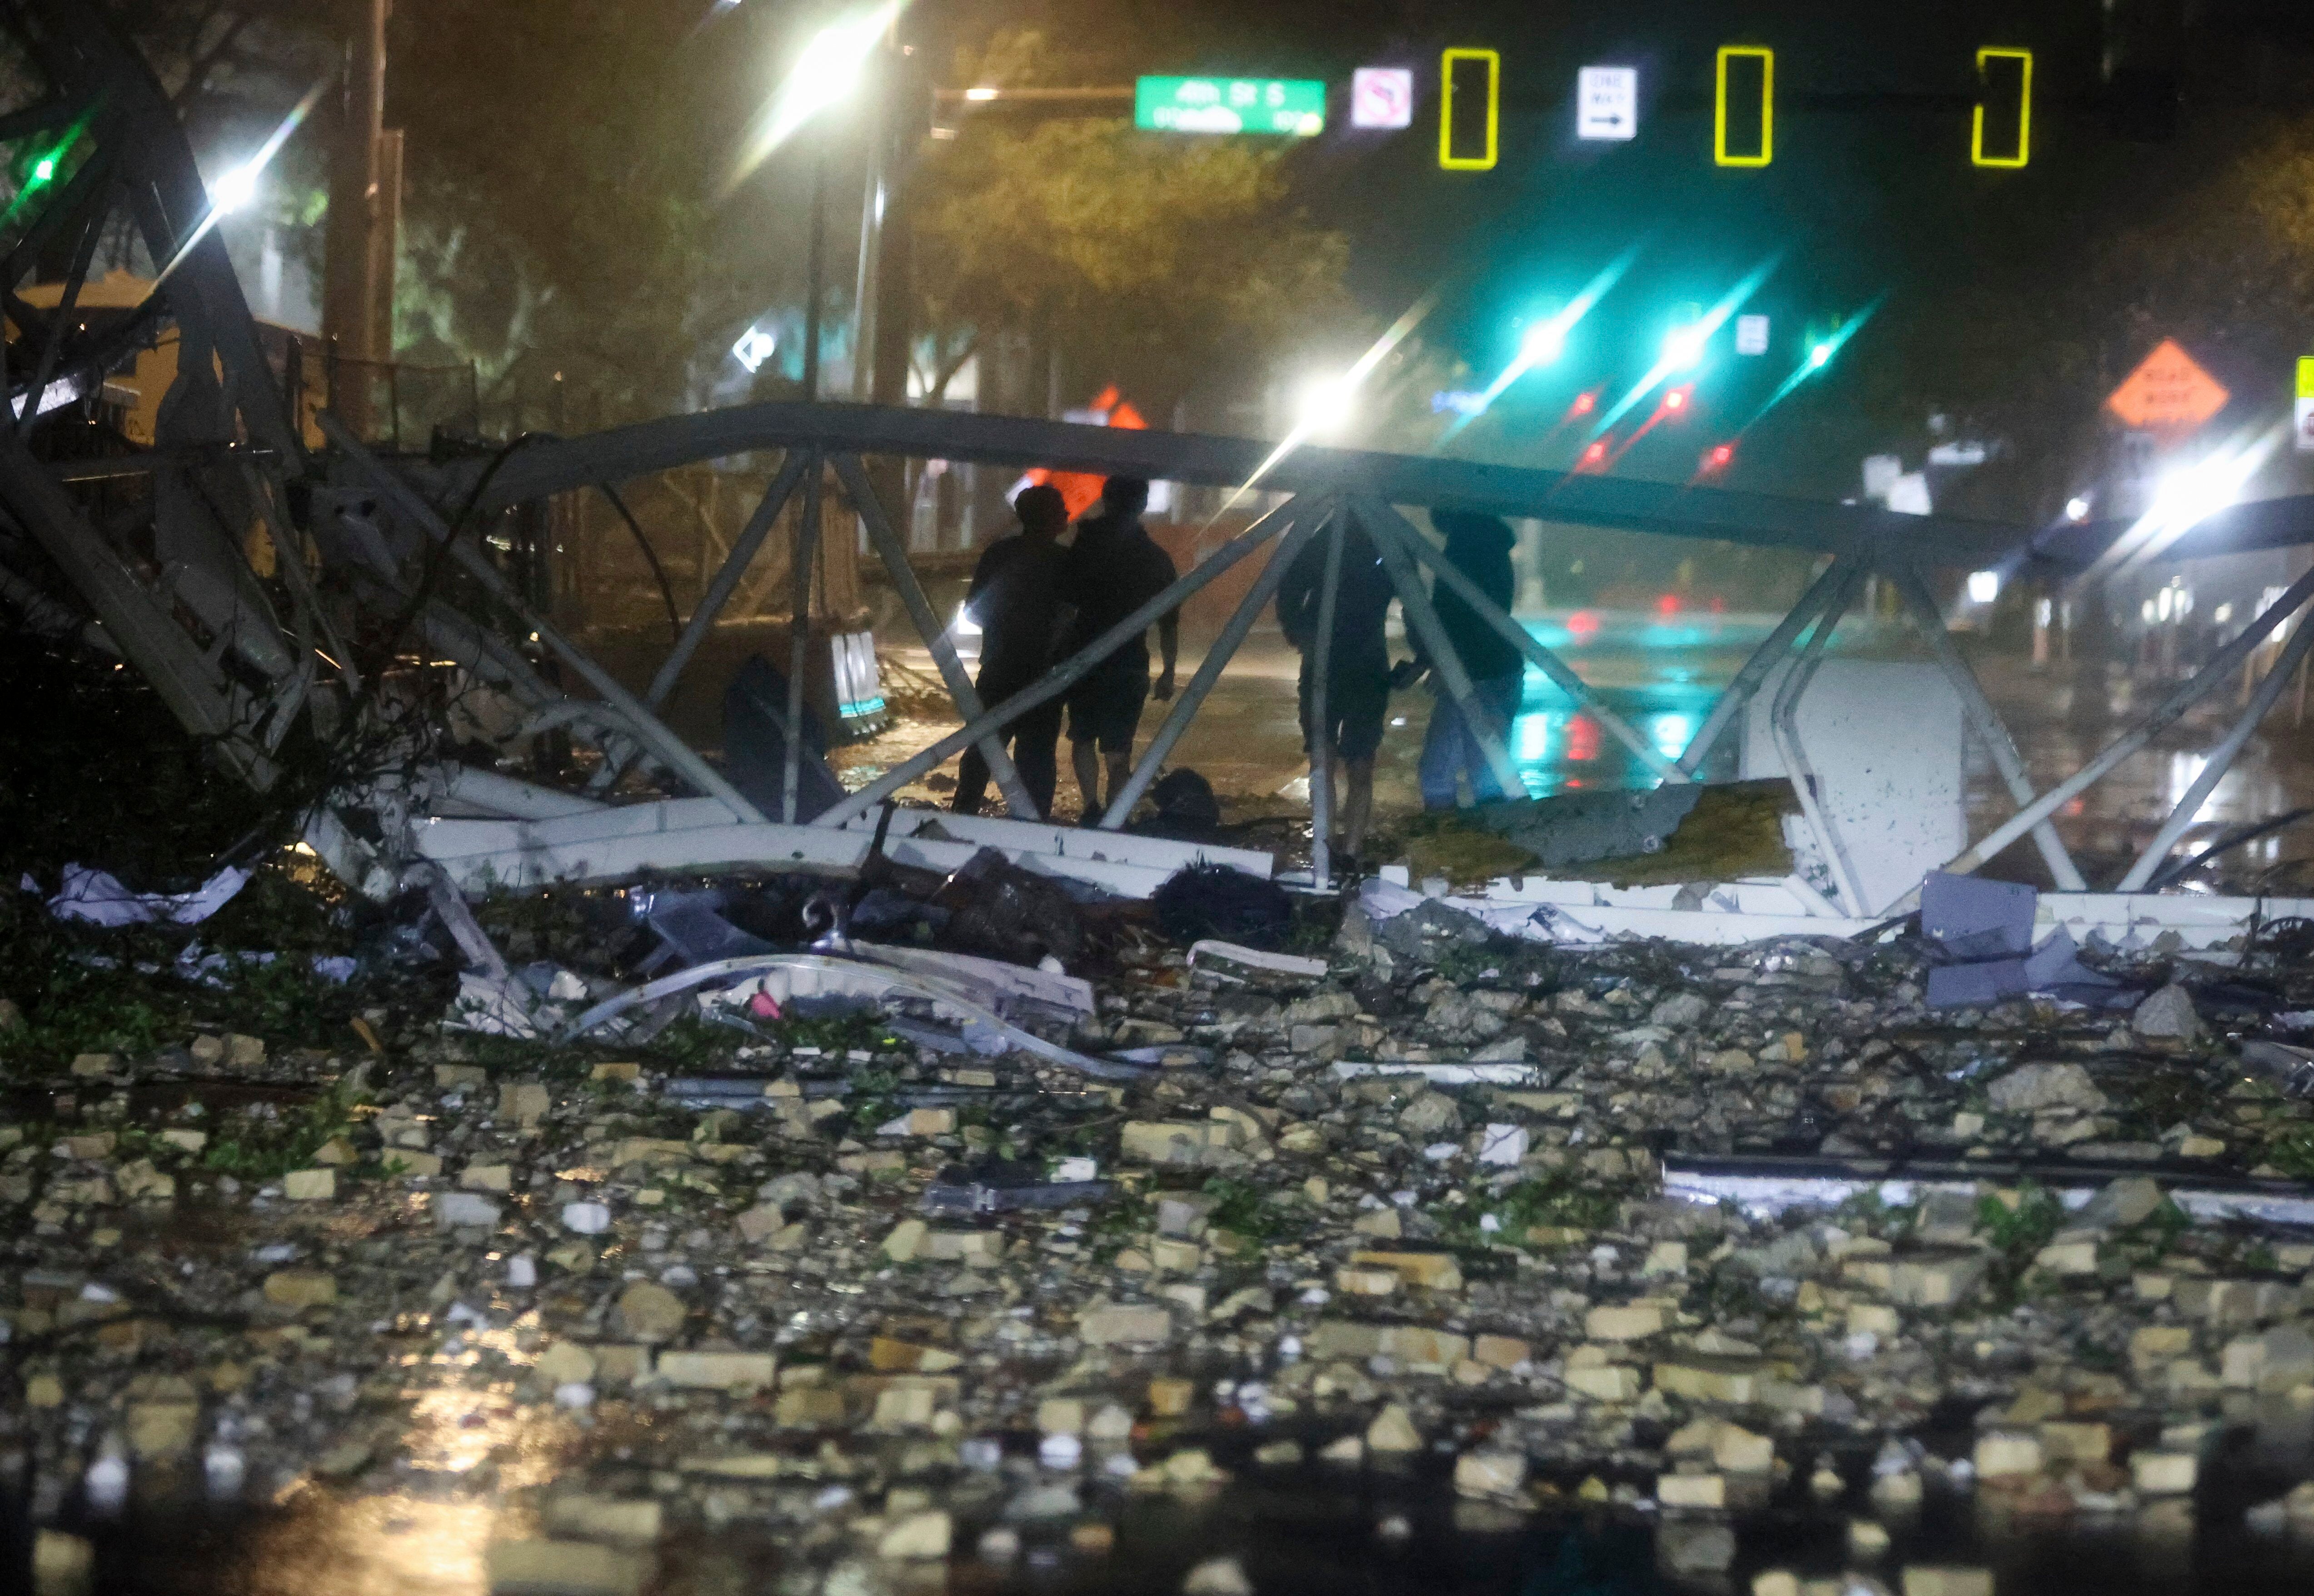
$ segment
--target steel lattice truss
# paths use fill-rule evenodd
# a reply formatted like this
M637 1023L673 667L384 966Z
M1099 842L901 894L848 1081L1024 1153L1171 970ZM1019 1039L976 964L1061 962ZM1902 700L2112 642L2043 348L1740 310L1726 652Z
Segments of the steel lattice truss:
M327 449L308 452L273 384L182 131L146 64L81 0L18 0L4 15L49 92L0 121L0 141L70 138L70 163L41 193L21 195L0 277L10 410L0 425L0 600L23 626L79 632L139 671L232 771L261 791L277 781L282 742L301 724L327 740L385 701L359 669L351 635L388 629L514 707L522 733L560 727L601 754L590 791L550 789L455 763L417 736L405 766L343 782L310 811L305 838L349 882L381 897L407 885L613 878L650 869L854 865L870 845L864 825L896 789L971 745L982 748L1018 821L943 821L944 826L1120 890L1145 890L1181 849L1117 835L1301 550L1360 531L1381 553L1407 613L1506 785L1516 787L1501 726L1489 726L1432 607L1425 566L1665 782L1685 782L1779 664L1791 658L1771 702L1771 728L1849 914L1868 913L1843 838L1815 806L1794 714L1833 630L1874 573L1894 585L2018 807L2015 816L1951 863L1965 871L2028 833L2062 889L2083 886L2048 817L2229 679L2270 633L2314 597L2310 574L2143 720L2052 790L2036 795L2009 734L1946 635L1922 565L1983 567L2030 546L2024 529L1756 495L1365 452L1304 447L1274 463L1262 485L1285 500L1038 683L994 706L980 701L870 483L867 456L900 456L1112 472L1228 488L1253 478L1269 450L1247 440L854 405L769 404L671 418L441 466L380 460L326 414ZM818 506L832 494L859 516L965 725L803 825L796 823L801 744L790 737L779 816L765 816L657 713L791 501L803 502L790 561L798 620L808 619ZM1668 758L1593 693L1575 671L1444 561L1400 507L1454 509L1819 551L1830 563L1735 678L1683 753ZM473 531L473 520L549 496L705 462L774 451L783 456L767 492L645 692L631 693L522 595ZM1231 567L1269 546L1270 558L1103 817L1108 841L1038 824L997 734ZM167 331L181 346L153 446L62 463L43 448L43 395L87 395L126 355ZM134 313L91 322L74 313L101 237L125 219L165 279ZM2197 782L2119 886L2144 886L2314 640L2301 626ZM2242 539L2269 545L2306 536L2307 506L2291 501L2243 522ZM22 297L38 265L69 260L53 310ZM787 725L800 724L808 626L796 623ZM1313 772L1318 882L1326 882L1329 780ZM93 515L89 482L144 483L125 507ZM631 774L659 789L658 802L608 804L611 785ZM247 555L254 529L279 553L261 578ZM532 662L530 641L559 661L567 689ZM468 603L453 602L440 574L455 565ZM917 851L933 864L960 844L924 842Z

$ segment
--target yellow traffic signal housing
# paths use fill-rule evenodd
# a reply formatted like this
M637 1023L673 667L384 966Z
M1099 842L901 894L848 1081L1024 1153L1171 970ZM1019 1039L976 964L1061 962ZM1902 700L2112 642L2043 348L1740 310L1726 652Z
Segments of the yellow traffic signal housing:
M1497 163L1501 65L1499 52L1488 48L1450 48L1442 53L1441 76L1439 166L1446 171L1488 171Z
M1987 46L1975 54L1981 90L1972 115L1971 161L1976 167L2022 169L2029 161L2033 54L2027 49Z
M1733 45L1720 47L1716 58L1714 115L1714 161L1721 166L1756 168L1770 165L1773 154L1774 50L1764 47Z

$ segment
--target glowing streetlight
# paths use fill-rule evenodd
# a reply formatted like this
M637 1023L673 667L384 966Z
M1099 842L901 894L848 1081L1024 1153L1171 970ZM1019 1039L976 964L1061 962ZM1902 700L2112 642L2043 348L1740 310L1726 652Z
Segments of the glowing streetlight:
M292 134L298 128L332 80L327 76L316 81L253 154L208 186L208 210L181 241L175 252L155 275L154 286L157 290L226 214L245 205L254 197L259 178Z
M1701 364L1709 330L1700 323L1692 323L1674 329L1665 337L1662 352L1662 365L1669 370L1681 371L1691 369Z
M1814 369L1820 369L1829 364L1835 351L1835 347L1832 341L1827 339L1817 343L1811 348L1807 358L1807 365Z
M2176 471L2162 479L2157 489L2151 514L2171 525L2187 528L2231 504L2249 472L2241 469L2237 459L2222 455Z
M218 215L229 215L245 208L256 198L259 170L252 163L234 167L221 175L208 186L211 207Z
M869 60L903 9L898 0L887 3L845 17L819 30L808 40L788 75L752 122L726 188L734 187L817 115L847 100L859 86Z
M870 60L890 32L903 8L904 0L885 0L884 4L851 13L820 29L807 41L786 76L751 122L724 189L727 195L815 118L852 96L865 76ZM824 294L823 260L828 154L823 138L813 160L803 355L804 399L816 402L819 397L821 299ZM879 213L871 207L862 226L856 329L862 349L855 357L855 380L861 375L869 323L870 229ZM870 161L870 192L880 181L875 161Z
M2086 521L2090 514L2091 501L2085 496L2075 496L2069 499L2065 507L2065 516L2067 520L2077 523Z
M1352 419L1355 383L1346 375L1312 378L1303 385L1298 399L1296 430L1303 436L1329 436L1338 435Z
M2000 572L1992 569L1971 572L1966 578L1966 591L1969 601L1980 604L1991 604L1997 600L2001 583Z

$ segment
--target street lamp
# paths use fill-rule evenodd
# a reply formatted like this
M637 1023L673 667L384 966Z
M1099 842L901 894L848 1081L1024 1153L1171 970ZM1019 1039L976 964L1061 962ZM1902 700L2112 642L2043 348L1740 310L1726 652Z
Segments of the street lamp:
M231 214L244 208L255 199L259 172L255 163L244 163L225 172L208 186L212 207L219 214Z
M1313 378L1303 386L1299 398L1296 430L1303 436L1329 436L1338 433L1351 419L1355 382L1347 376Z
M728 187L734 187L820 113L845 101L858 87L870 58L903 9L897 0L887 0L886 4L846 16L818 30L807 42L788 75L752 123Z
M772 154L799 133L816 117L849 99L860 86L870 57L885 39L902 11L902 0L885 0L884 4L847 15L818 30L806 43L788 75L751 126L727 188L734 187ZM824 135L814 148L808 253L808 279L803 350L805 400L815 402L819 394L828 148Z

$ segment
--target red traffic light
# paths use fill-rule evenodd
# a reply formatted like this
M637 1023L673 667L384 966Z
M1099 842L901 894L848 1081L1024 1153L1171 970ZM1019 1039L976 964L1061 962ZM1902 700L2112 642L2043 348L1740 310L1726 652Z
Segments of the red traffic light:
M1687 385L1669 389L1664 395L1662 406L1665 412L1674 415L1683 412L1687 407L1691 394L1691 387Z
M1577 394L1571 407L1571 413L1577 415L1587 415L1595 408L1595 397L1592 392L1585 392Z
M1587 465L1596 464L1604 460L1607 451L1607 445L1604 440L1595 440L1587 445L1581 454L1581 463Z
M1716 470L1726 467L1732 460L1734 447L1731 444L1722 443L1712 447L1704 457L1707 469Z

